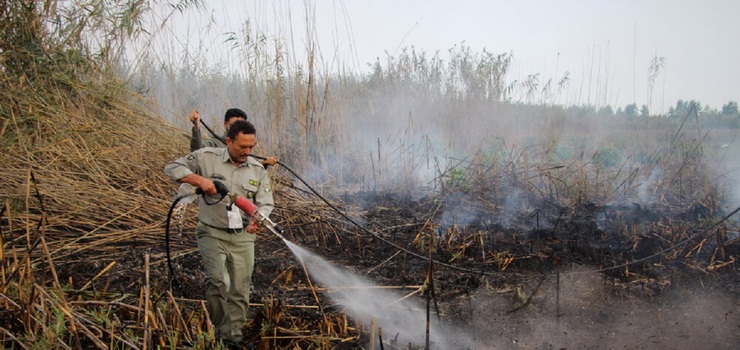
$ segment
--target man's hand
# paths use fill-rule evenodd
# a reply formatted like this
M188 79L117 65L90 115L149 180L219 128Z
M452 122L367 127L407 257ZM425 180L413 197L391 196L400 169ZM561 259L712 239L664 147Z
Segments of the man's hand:
M257 220L253 219L252 219L249 224L245 229L248 233L255 234L257 234L261 232L262 230L262 228L259 224Z
M189 113L188 117L191 122L195 128L199 128L200 122L200 117L198 111L194 110L193 110Z
M198 186L203 192L204 193L208 195L212 195L217 193L217 189L213 181L209 179L202 177L201 178L202 180L198 182Z
M217 190L215 185L213 181L209 179L194 173L192 173L178 180L179 182L183 183L187 183L194 186L199 188L202 192L208 195L216 194Z
M278 160L278 158L276 157L272 157L267 157L266 158L262 163L265 167L269 166L273 166L277 164Z

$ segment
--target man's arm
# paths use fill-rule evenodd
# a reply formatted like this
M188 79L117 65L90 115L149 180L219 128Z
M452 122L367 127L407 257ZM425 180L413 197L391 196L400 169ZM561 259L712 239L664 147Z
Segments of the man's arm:
M217 190L213 181L194 173L186 176L178 180L178 182L185 183L192 185L201 189L205 194L209 195L216 194Z
M191 133L190 148L191 152L196 150L202 148L202 137L200 129L200 118L199 114L196 110L192 110L188 116L189 119L193 125Z
M180 183L187 183L201 189L204 193L209 195L217 193L216 188L212 180L206 178L196 173L197 167L197 158L200 152L193 152L188 155L177 159L174 161L169 163L165 166L164 170L168 177Z
M277 164L278 162L278 158L273 156L269 156L264 158L266 159L262 161L262 165L266 168L269 166L273 166Z
M202 148L202 139L200 131L200 129L194 126L192 129L191 133L190 146L190 150L191 152L196 150Z
M259 208L260 213L265 217L269 217L274 208L274 199L269 177L267 171L263 170L261 176L259 180L259 185L257 191L255 195L255 203Z
M267 172L263 170L260 178L258 187L254 197L254 203L256 204L261 215L268 219L274 208L274 202L272 190ZM259 234L263 229L257 225L257 220L251 220L249 225L246 228L247 232L254 234Z

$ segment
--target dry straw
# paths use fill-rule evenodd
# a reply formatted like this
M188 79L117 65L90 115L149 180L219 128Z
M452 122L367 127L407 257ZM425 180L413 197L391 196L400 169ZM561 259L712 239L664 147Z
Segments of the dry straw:
M162 277L150 274L152 267L162 271L164 218L176 187L162 172L165 163L183 154L187 146L186 134L152 113L145 100L126 86L108 66L126 38L116 37L114 33L134 33L135 14L143 3L132 2L130 9L120 10L102 1L89 4L101 12L78 9L57 10L58 2L1 1L0 6L0 80L4 88L0 90L0 200L2 204L0 290L0 344L21 348L125 348L140 349L186 345L190 348L206 348L211 341L204 310L198 302L178 300L162 291ZM124 19L116 28L90 28L104 23L114 10L128 11L115 18ZM193 250L179 243L172 248L177 257ZM108 41L86 42L91 31L105 36ZM311 333L303 333L301 337L310 341Z

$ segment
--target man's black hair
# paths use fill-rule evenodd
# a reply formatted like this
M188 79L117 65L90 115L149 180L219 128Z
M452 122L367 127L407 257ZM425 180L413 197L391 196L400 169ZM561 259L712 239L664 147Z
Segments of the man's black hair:
M233 141L237 137L239 133L248 134L246 135L252 134L256 135L256 130L254 126L249 122L245 120L236 120L230 127L227 133L227 137Z
M226 111L226 112L224 116L224 123L226 123L233 117L240 117L244 119L245 121L249 119L247 115L244 111L238 108L231 108Z

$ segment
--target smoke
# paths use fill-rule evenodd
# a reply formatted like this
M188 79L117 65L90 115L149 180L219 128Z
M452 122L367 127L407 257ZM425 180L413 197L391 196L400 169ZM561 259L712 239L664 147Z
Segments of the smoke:
M407 297L402 294L386 289L379 288L368 280L330 263L324 259L305 249L286 241L288 245L296 256L306 267L314 282L332 291L328 292L329 296L333 301L342 306L347 314L357 322L368 325L374 317L378 328L382 328L385 340L397 339L399 344L410 344L423 345L426 341L426 315L425 306L414 297ZM430 326L430 342L432 349L475 349L480 348L481 344L475 344L473 338L468 334L455 326L438 322L436 315L431 315L432 319Z
M723 161L720 164L717 176L721 183L720 190L722 191L727 212L740 207L740 157L734 156L740 153L740 143L732 142L733 143L724 144L719 147ZM736 222L740 222L740 218L736 217Z
M660 168L656 166L651 172L648 178L644 181L642 181L638 187L638 198L640 204L649 204L654 202L654 196L652 192L661 176L662 172Z
M460 227L470 225L479 219L479 212L477 209L477 203L471 203L472 198L467 198L463 192L456 191L448 195L445 204L445 208L438 222L442 230L456 225Z
M516 188L512 188L507 196L503 202L504 206L502 215L500 219L502 225L506 227L510 226L513 220L522 213L527 212L533 209L529 206L524 198L524 194L522 190Z

